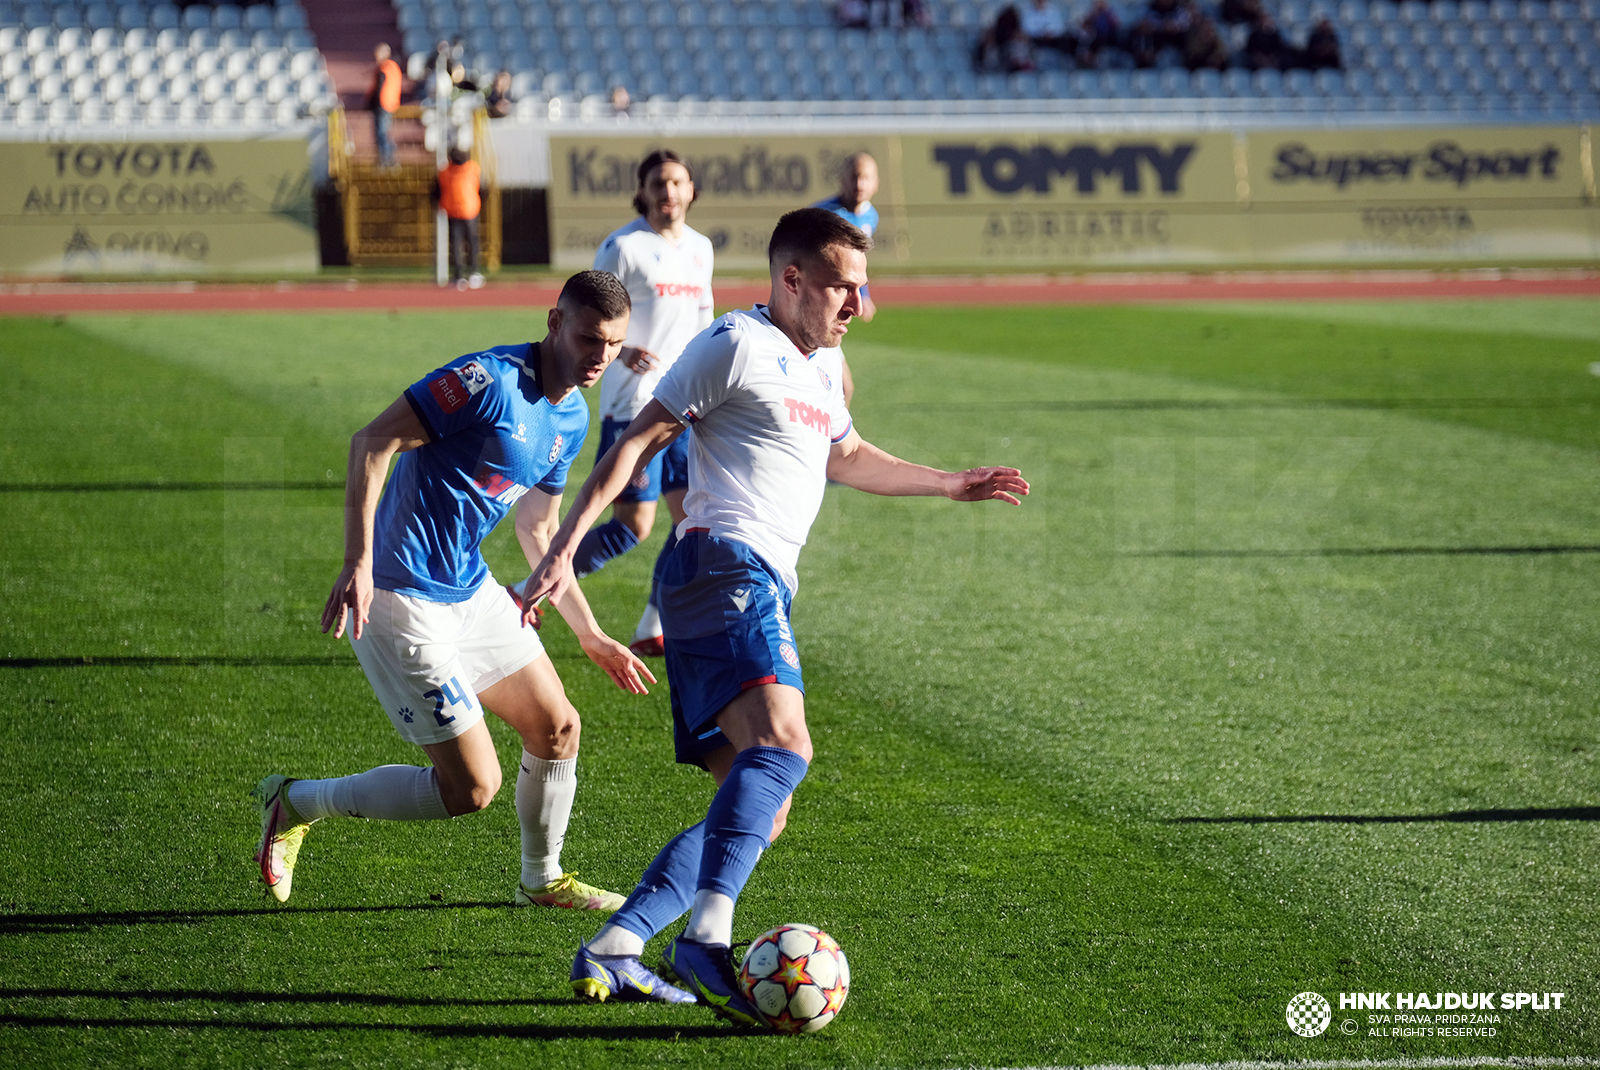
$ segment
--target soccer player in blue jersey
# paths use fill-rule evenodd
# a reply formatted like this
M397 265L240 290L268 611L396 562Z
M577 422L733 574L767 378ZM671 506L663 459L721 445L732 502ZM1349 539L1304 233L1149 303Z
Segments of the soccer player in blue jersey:
M691 426L686 517L662 580L661 605L678 761L708 769L718 786L705 818L671 840L651 864L623 908L577 953L569 979L580 998L683 998L657 982L639 986L643 945L688 910L689 923L664 953L663 968L691 995L734 1022L759 1024L757 1012L739 992L730 949L735 901L764 849L784 827L791 797L812 759L798 646L788 620L798 558L829 479L881 495L938 495L961 501L998 500L1016 504L1029 487L1015 468L987 467L949 473L900 460L865 442L853 428L838 373L838 345L861 305L870 237L836 215L812 206L780 218L769 244L771 303L725 314L689 344L638 416L593 471L526 587L529 597L560 597L573 583L572 559L582 533L650 458Z
M530 563L540 560L555 529L568 469L585 440L589 412L579 389L594 385L622 347L630 309L628 294L610 273L587 271L569 278L549 319L543 342L502 346L458 358L417 382L352 439L346 489L345 563L327 600L321 624L339 638L348 628L353 649L397 733L426 752L430 766L388 765L331 780L265 776L253 793L262 811L257 860L267 889L281 902L289 897L295 863L310 823L329 818L441 820L484 809L501 786L501 768L482 714L487 707L518 732L524 746L514 799L521 830L521 870L516 903L614 911L622 898L578 882L561 868L560 852L573 805L581 721L522 609L494 579L480 553L480 543L515 506L515 532ZM554 601L587 655L625 691L641 694L654 678L641 660L600 630L575 583Z
M881 217L871 200L879 188L879 171L874 157L865 152L857 152L847 159L841 171L839 194L814 205L832 212L861 229L869 238L874 238ZM854 383L848 363L841 351L840 357L845 405L849 405L853 397ZM861 311L858 318L868 323L875 317L876 309L867 285L861 287Z

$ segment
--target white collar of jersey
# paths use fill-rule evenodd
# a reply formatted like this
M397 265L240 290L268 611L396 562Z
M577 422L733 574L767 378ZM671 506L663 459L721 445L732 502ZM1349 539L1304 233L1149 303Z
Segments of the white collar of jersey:
M767 305L758 303L753 306L753 311L757 312L793 346L794 342L780 329L772 319ZM797 346L793 347L808 361L814 357L814 353L807 354Z
M544 397L544 390L542 384L542 374L540 354L542 345L538 342L530 342L529 347L529 357L525 359L508 353L506 357L532 379L535 388L534 401Z

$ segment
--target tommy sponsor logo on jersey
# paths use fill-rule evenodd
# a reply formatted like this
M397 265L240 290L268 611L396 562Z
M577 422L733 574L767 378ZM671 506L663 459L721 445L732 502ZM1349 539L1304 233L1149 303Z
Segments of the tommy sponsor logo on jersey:
M554 463L560 455L563 444L563 435L558 433L553 440L547 459L549 463Z
M704 294L704 287L696 284L680 283L656 283L654 286L657 297L687 297L698 299Z
M824 410L810 405L797 399L785 398L784 402L788 410L790 422L803 424L831 438L831 416Z
M470 398L489 386L490 378L483 366L475 361L470 361L456 369L448 369L428 384L430 392L441 409L446 414L454 413L467 403Z
M479 470L472 482L489 498L507 505L515 504L529 490L498 472L485 468Z

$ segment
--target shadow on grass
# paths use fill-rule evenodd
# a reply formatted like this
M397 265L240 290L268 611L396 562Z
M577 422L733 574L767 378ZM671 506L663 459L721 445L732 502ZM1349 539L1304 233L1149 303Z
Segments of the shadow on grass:
M1439 546L1318 548L1304 549L1180 549L1119 552L1118 556L1132 558L1173 558L1196 559L1255 558L1365 557L1382 556L1514 556L1579 554L1583 555L1600 553L1600 544L1551 544L1547 545L1470 546L1458 547Z
M130 1001L179 1002L192 1001L233 1004L317 1004L392 1007L516 1007L577 1005L573 999L531 998L505 999L431 998L370 993L320 992L221 991L192 989L146 990L51 987L0 987L0 999L85 999Z
M118 911L90 911L74 913L20 913L0 914L0 934L80 931L100 926L121 926L143 924L190 924L218 918L240 918L282 915L356 914L477 909L510 910L525 909L509 901L489 902L425 903L367 906L295 907L290 906L209 910Z
M187 656L119 656L77 655L42 657L21 657L0 659L0 669L73 668L206 667L314 667L349 668L359 665L353 654L328 656L294 656L276 655L254 656L203 655Z
M1600 806L1582 807L1465 810L1436 814L1408 815L1245 815L1206 817L1195 816L1166 819L1164 823L1173 824L1195 823L1206 824L1333 823L1338 824L1393 824L1439 822L1473 823L1488 822L1513 822L1546 820L1569 821L1600 821Z
M713 1024L682 1025L592 1026L481 1023L474 1024L311 1021L295 1022L235 1021L145 1017L86 1017L71 1015L28 1015L0 1014L0 1026L11 1028L121 1029L232 1030L263 1033L336 1032L390 1033L443 1038L481 1038L547 1040L655 1041L681 1039L729 1038L759 1034Z
M344 481L289 481L230 482L216 481L184 482L179 481L169 482L148 481L142 482L91 483L0 483L0 493L80 493L103 492L188 492L277 491L307 491L344 490Z

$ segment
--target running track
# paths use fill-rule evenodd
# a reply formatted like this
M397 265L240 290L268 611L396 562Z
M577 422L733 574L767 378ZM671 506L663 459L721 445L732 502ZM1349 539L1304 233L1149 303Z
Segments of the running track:
M872 284L873 297L884 307L945 306L955 304L1009 305L1134 303L1219 300L1484 299L1541 296L1600 297L1600 272L1587 270L1367 271L1112 274L1054 277L1032 275L910 278L889 278ZM194 312L280 310L546 308L554 303L559 287L547 282L494 282L475 292L441 288L422 282L316 281L252 285L221 283L0 283L0 315L35 316L101 312ZM721 280L715 288L720 307L744 307L768 297L767 285L750 280Z

